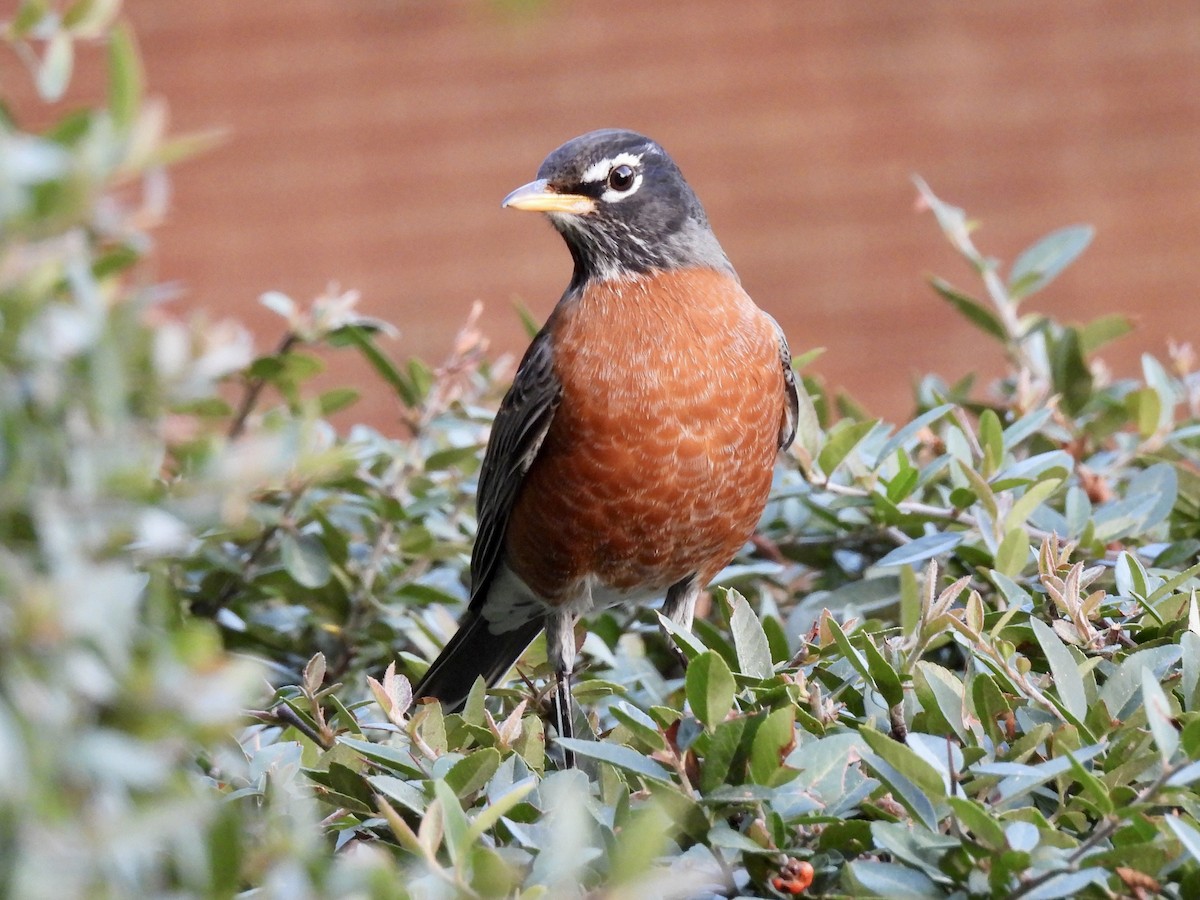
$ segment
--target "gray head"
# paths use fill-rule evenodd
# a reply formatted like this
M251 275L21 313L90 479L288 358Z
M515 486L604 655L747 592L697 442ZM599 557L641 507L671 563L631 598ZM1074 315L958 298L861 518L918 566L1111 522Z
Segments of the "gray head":
M733 271L710 228L703 207L673 161L657 143L635 132L606 128L572 139L551 153L539 168L537 180L510 193L502 206L546 213L569 247L575 263L574 285L592 279L620 278L653 270L702 267Z

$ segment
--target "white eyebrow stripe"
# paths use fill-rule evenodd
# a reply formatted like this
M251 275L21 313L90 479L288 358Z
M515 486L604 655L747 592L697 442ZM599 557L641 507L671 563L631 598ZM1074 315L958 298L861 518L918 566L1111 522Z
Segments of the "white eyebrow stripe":
M622 152L611 158L601 160L591 165L584 170L581 176L581 182L587 183L602 181L612 169L620 165L628 165L636 168L641 162L644 155L626 152Z

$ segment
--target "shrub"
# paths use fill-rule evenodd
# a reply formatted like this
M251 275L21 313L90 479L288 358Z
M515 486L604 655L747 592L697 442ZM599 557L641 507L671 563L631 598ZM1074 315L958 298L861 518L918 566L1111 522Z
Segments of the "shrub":
M982 283L979 297L934 278L933 290L1006 354L1009 373L984 391L929 376L917 383L914 417L894 428L806 376L798 442L782 465L759 539L719 577L710 614L676 639L691 663L681 671L651 611L613 610L593 618L576 693L595 738L573 742L580 769L560 772L548 758L543 722L547 668L539 641L507 686L473 693L461 715L411 703L410 683L452 631L474 529L473 480L508 366L490 364L473 318L442 365L394 364L378 343L387 326L356 314L353 295L332 291L305 309L277 293L263 298L282 318L277 349L260 355L238 325L174 317L140 265L160 211L162 167L204 143L200 138L163 141L161 108L143 99L134 39L109 4L81 2L59 9L24 0L6 33L47 100L65 90L74 51L107 53L107 104L69 114L40 134L0 120L0 530L0 892L17 896L232 895L246 890L285 896L652 896L838 894L857 896L1190 896L1199 891L1200 667L1200 378L1183 346L1165 363L1145 356L1140 379L1111 379L1094 354L1130 328L1121 316L1071 326L1023 307L1086 248L1091 231L1067 227L1036 243L1006 270L977 251L965 216L918 183L919 194ZM405 438L331 426L327 416L354 403L354 390L309 387L329 353L362 353L409 412Z

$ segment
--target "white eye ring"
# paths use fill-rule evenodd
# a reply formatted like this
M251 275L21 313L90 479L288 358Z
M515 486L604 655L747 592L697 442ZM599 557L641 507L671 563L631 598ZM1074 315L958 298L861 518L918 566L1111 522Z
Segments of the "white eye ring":
M643 178L642 173L635 173L630 185L623 189L618 189L614 187L608 187L601 195L600 199L604 202L611 203L626 199L636 193L642 184Z
M583 172L580 179L584 184L605 183L606 188L599 198L604 202L615 202L629 197L639 189L642 182L641 165L643 154L622 152L611 158L600 160L587 167ZM629 168L634 175L632 183L622 191L608 185L608 180L612 173L623 166Z
M612 168L606 178L605 182L609 189L622 193L630 191L636 181L634 169L625 163Z

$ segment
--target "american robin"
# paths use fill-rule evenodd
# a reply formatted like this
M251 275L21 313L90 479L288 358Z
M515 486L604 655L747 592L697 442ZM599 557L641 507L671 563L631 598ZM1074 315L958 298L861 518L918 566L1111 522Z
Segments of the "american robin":
M556 677L559 736L570 734L570 680L576 654L574 625L589 610L665 597L663 614L690 631L698 594L750 538L767 501L776 455L794 439L798 397L787 342L775 320L752 303L711 229L703 208L676 165L658 143L628 130L598 130L569 141L545 158L536 180L508 194L501 206L545 213L571 250L575 270L566 291L528 349L496 416L478 482L478 532L472 553L470 602L457 631L414 690L415 697L436 697L450 710L460 709L477 677L495 684L543 628Z

